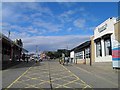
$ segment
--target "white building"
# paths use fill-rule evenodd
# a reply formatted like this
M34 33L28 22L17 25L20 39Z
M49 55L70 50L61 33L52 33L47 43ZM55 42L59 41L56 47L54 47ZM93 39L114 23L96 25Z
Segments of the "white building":
M94 38L95 52L95 62L111 62L112 60L112 48L113 42L111 41L115 38L114 29L114 25L116 22L116 18L112 17L113 18L110 18L105 21L101 24L95 28L94 33Z
M70 54L70 58L74 59L73 58L75 57L74 53L75 55L74 51L71 51Z

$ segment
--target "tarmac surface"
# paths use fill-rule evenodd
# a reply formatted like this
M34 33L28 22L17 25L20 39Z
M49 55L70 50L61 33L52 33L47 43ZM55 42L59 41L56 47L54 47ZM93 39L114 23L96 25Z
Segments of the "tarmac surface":
M62 65L57 61L53 60L51 61L44 61L39 63L32 62L26 63L24 62L9 69L5 70L3 70L2 75L2 87L5 88L26 88L46 88L50 89L61 88L80 88L84 89L103 88L118 88L118 75L119 71L116 71L106 67L107 68L103 69L100 67L94 65L94 66L85 65L75 64Z

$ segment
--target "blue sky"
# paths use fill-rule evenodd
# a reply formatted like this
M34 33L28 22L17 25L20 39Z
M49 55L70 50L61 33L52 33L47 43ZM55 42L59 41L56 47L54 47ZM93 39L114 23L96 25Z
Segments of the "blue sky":
M108 2L104 3L96 2L98 3L92 2L76 2L78 3L72 2L68 3L68 2L43 2L45 3L39 2L22 2L24 3L16 2L3 2L2 5L2 30L5 35L7 35L9 30L11 31L11 36L10 38L14 40L15 39L22 38L22 39L24 43L24 47L30 51L30 52L34 52L35 50L35 46L38 45L40 51L49 50L55 50L57 49L69 47L69 49L73 48L83 42L90 39L88 38L95 33L93 33L95 27L97 26L107 19L111 17L117 17L118 15L118 8L117 3L113 2L112 3Z

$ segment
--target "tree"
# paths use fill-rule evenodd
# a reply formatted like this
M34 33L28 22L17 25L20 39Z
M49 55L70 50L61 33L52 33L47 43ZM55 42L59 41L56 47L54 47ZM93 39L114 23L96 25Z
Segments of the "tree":
M47 53L46 51L46 55L50 57L50 59L53 59L54 57L54 53L52 51L48 51Z

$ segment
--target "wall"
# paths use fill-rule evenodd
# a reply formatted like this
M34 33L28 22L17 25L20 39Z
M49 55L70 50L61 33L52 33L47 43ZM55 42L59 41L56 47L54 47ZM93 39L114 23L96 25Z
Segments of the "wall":
M120 44L120 21L118 21L115 25L115 38Z
M83 64L84 60L82 59L77 59L77 64Z
M71 52L70 53L70 58L74 58L74 51L73 51Z
M92 36L91 39L91 58L92 62L95 62L95 49L94 40L94 36Z
M112 57L113 63L113 67L120 68L120 21L118 21L115 25L115 38L112 39L113 43L112 48Z
M94 39L101 37L106 34L109 33L114 33L114 25L116 22L116 18L110 19L111 18L108 19L101 24L95 28L94 33ZM99 28L105 25L106 24L107 24L107 27L104 31L100 32L102 33L98 32L98 28Z

